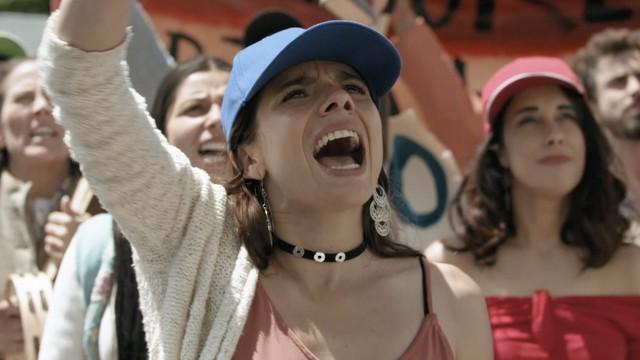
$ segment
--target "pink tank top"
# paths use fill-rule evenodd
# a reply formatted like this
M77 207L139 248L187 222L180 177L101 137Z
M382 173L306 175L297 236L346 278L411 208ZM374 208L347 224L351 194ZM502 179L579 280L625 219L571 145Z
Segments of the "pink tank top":
M257 360L276 359L304 359L317 360L316 356L308 350L292 330L288 327L283 318L271 302L266 292L258 281L255 294L245 326L236 348L233 358L238 360L251 359ZM409 346L398 359L405 360L418 358L444 360L454 360L453 353L445 336L439 326L436 316L432 311L430 293L428 268L426 259L421 256L420 261L423 271L423 290L426 314L419 330Z

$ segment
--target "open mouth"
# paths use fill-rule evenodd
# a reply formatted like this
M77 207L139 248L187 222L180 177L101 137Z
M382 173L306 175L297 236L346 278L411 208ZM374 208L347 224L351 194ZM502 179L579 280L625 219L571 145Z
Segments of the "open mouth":
M46 127L42 127L34 130L31 133L31 137L49 138L57 136L56 135L56 131L51 128Z
M335 170L351 170L359 168L362 164L364 155L359 136L355 131L349 130L337 130L325 135L317 141L314 150L314 157L322 166Z
M199 147L198 152L200 156L212 158L219 158L226 159L227 154L226 153L226 147L225 143L217 142L211 142L203 145Z

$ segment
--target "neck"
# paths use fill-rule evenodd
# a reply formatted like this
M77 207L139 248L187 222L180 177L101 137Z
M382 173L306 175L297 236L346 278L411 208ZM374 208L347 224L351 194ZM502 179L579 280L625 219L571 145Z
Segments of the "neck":
M310 213L301 214L297 212L288 213L282 212L273 214L275 225L275 233L284 240L291 243L314 251L331 252L347 251L357 246L362 242L363 236L361 216L361 208L356 208L343 211Z
M635 161L626 161L624 165L625 169L625 175L623 178L625 185L627 189L628 197L632 199L636 204L640 199L640 160L639 162L636 157ZM637 148L640 150L640 147Z
M628 190L628 196L634 204L640 204L640 179L637 179L637 180L629 182L627 186Z
M632 141L619 139L611 137L610 138L615 151L618 162L618 167L616 172L624 182L627 188L628 196L632 199L637 201L640 200L640 161L638 161L638 154L640 150L640 141Z
M554 249L562 245L561 238L561 230L567 215L568 205L567 198L555 197L541 194L514 186L512 193L514 217L517 234L515 235L514 244L519 247L538 252L544 252Z
M288 213L275 213L273 217L276 225L274 230L278 237L292 244L314 251L319 251L327 253L346 252L360 245L363 239L361 208L356 208L343 211L310 214ZM311 260L299 258L280 250L276 250L272 259L275 266L283 269L285 273L294 278L297 282L308 285L310 289L325 289L340 286L341 282L354 274L354 270L366 263L370 257L367 251L357 257L342 263L317 263Z
M63 161L48 161L44 162L24 161L9 161L8 171L17 179L23 182L31 182L31 187L29 193L29 198L44 197L52 197L60 187L68 175L70 165L68 159L63 159Z

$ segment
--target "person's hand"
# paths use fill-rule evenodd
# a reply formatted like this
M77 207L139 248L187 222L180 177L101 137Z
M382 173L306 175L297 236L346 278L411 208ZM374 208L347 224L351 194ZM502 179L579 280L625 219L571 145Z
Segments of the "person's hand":
M24 354L24 342L22 328L18 306L6 300L2 300L0 303L0 324L3 324L0 328L0 360L18 358L22 358L18 355Z
M397 36L400 36L412 27L416 22L416 15L413 9L409 0L396 0L391 16L392 25L394 31Z
M60 211L53 212L49 214L47 222L44 229L45 233L44 245L44 249L47 255L58 264L59 264L68 246L71 239L75 233L79 225L91 216L87 213L78 213L69 207L69 197L65 195L60 202Z

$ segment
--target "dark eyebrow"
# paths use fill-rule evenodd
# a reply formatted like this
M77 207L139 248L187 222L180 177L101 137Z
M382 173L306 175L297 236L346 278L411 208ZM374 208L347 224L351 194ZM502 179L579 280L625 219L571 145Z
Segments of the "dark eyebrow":
M207 99L209 97L205 94L198 94L198 96L193 96L193 94L189 94L189 96L183 99L175 99L174 102L175 105L179 105L195 103L200 102Z
M557 109L558 108L560 110L568 110L577 111L577 110L574 105L569 105L561 104L563 105L558 105Z
M186 97L182 102L185 102L191 100L195 100L197 101L205 99L208 97L208 94L201 92L199 93L189 93Z
M287 80L281 83L277 83L275 87L276 92L279 92L291 86L296 85L305 85L313 82L315 80L310 77L304 74L289 80Z
M341 70L339 74L342 81L351 80L357 80L363 82L365 81L358 75L354 73L349 71Z
M298 85L307 85L314 82L317 79L307 76L309 75L304 74L288 80L285 80L280 83L276 83L274 87L276 92L279 92L291 86ZM355 73L349 71L343 70L339 70L339 77L341 81L354 80L365 82L360 76Z
M522 113L529 112L534 112L538 110L538 107L536 106L527 106L517 110L514 114L514 115L518 115Z

